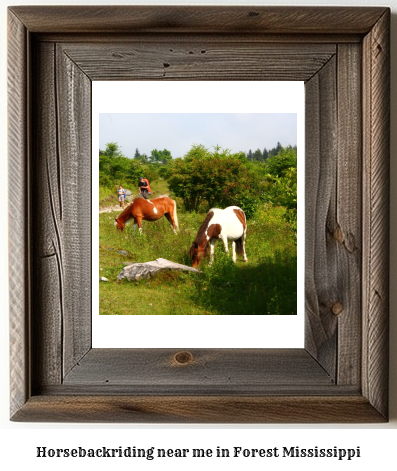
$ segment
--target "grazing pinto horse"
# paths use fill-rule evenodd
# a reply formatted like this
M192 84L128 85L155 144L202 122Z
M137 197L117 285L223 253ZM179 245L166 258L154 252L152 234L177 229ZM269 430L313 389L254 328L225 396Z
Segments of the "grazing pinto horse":
M246 231L247 227L245 214L242 209L235 206L230 206L223 210L216 208L211 209L207 214L205 219L200 228L190 250L190 255L192 259L192 267L197 267L200 263L201 259L205 257L209 246L211 259L210 263L212 263L214 255L214 246L217 239L222 239L226 253L228 253L228 240L232 240L232 253L233 261L236 262L236 252L243 256L244 262L248 261L245 251L245 245Z
M133 230L138 224L139 232L142 232L142 220L155 221L164 216L170 223L175 234L178 229L178 223L176 206L176 202L167 196L163 196L149 200L139 198L134 200L115 220L115 225L119 231L123 231L125 225L133 219L134 221Z

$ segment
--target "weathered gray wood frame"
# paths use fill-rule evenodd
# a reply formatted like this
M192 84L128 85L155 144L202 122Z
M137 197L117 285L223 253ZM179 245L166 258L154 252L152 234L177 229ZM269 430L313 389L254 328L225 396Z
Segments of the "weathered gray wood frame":
M317 422L383 422L388 418L388 291L389 119L389 8L254 7L69 7L11 7L8 14L9 64L10 271L11 419L17 421L134 422L312 423ZM182 340L174 349L91 349L90 207L78 203L90 201L91 131L91 80L237 80L305 80L306 86L306 325L304 350L232 349L189 350Z

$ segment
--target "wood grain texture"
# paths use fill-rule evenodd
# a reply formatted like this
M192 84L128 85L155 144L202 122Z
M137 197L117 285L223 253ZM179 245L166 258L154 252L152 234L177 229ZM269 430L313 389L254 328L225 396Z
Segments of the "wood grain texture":
M323 366L333 378L336 374L337 340L337 319L332 310L335 303L341 298L338 280L341 274L338 270L337 243L329 234L336 226L336 200L337 144L336 125L337 121L336 82L336 58L334 57L306 84L305 92L306 96L306 135L305 152L306 162L305 187L305 347Z
M175 395L171 397L164 396L142 397L132 395L100 396L92 394L88 396L81 395L49 396L32 397L28 403L18 411L13 420L22 422L26 421L90 423L117 423L121 422L132 423L228 423L232 424L243 423L249 424L268 423L294 423L298 424L309 423L377 423L386 421L364 397L350 395L338 397L317 396L256 397L238 396L234 397L216 396L198 396L192 397Z
M36 249L34 260L34 269L40 280L34 292L35 306L34 339L33 344L37 357L36 386L44 384L60 384L64 376L91 347L90 323L91 297L91 158L90 127L82 128L80 124L91 121L91 82L53 43L37 43L35 49L35 56L37 64L34 94L36 102L35 127L35 152L34 179L38 183L34 196L34 205L37 209L34 227Z
M10 404L11 414L15 413L27 400L30 394L29 355L29 315L30 311L29 294L30 284L29 269L30 261L29 212L30 196L28 192L29 185L28 150L28 128L26 120L28 109L27 57L29 48L26 28L17 20L13 14L8 14L8 37L10 45L8 51L8 110L9 202L9 280L10 326L10 387L11 393Z
M168 391L171 386L181 392L188 393L221 389L226 394L230 393L235 394L238 389L241 394L249 391L259 393L269 386L281 390L287 386L328 386L334 384L333 378L303 349L237 349L195 349L189 350L190 361L181 364L176 360L179 349L93 349L83 358L65 378L63 384L71 389L86 385L101 387L103 392L108 388L129 385L135 392L143 387L146 392Z
M313 33L327 34L360 33L368 32L385 11L382 7L365 8L333 7L262 7L178 6L174 7L160 6L129 7L125 6L83 6L79 7L63 6L54 8L18 6L11 9L32 32L99 33L103 32L120 34L124 32L149 33L158 33L171 32L196 34L209 32L238 34L247 32L265 34L300 33L304 34Z
M91 169L92 165L91 150L91 80L63 52L61 47L56 47L56 72L58 151L58 159L60 167L57 175L59 190L62 196L62 213L58 216L62 225L63 263L62 267L64 283L63 294L64 298L63 326L64 330L63 347L63 372L64 377L91 347L91 307L92 303L91 286L91 234L92 200ZM55 179L54 173L51 177Z
M13 7L9 12L10 190L28 188L29 204L10 198L10 247L13 262L21 264L23 276L10 267L11 305L11 418L17 421L239 423L381 422L387 420L388 252L389 10L382 8L310 8L106 7ZM178 356L178 350L90 350L90 232L89 228L90 200L90 116L91 80L126 80L260 80L280 78L306 81L306 348L301 350L193 350ZM300 41L286 42L298 35Z
M176 44L181 45L187 41L191 44L199 45L199 43L210 44L215 40L218 42L239 44L242 45L254 42L258 43L279 45L288 43L289 45L300 44L333 45L346 43L353 44L361 44L363 33L346 33L338 34L331 32L326 35L318 33L308 34L290 33L274 33L252 32L248 31L237 34L231 33L224 33L220 34L216 31L197 34L181 34L168 32L151 34L136 32L119 32L111 34L107 32L89 33L81 33L77 32L73 34L54 32L42 33L38 32L34 34L35 40L41 42L54 42L60 44L86 44L89 40L94 44L125 44L144 43L151 44L165 41Z
M187 39L182 42L176 41L175 36L169 36L142 42L141 38L131 38L127 44L110 43L106 44L66 44L63 51L92 80L295 80L306 81L327 63L331 56L336 53L336 45L322 44L263 44L260 48L256 42L248 41L243 44L235 39L226 40L222 37L198 41Z
M62 228L58 216L61 211L62 201L59 187L58 168L58 134L56 109L55 70L54 66L55 54L54 44L34 45L35 61L38 65L35 71L36 77L33 88L34 104L34 141L32 178L36 182L32 198L32 205L35 209L32 231L34 245L32 291L33 302L32 323L32 347L35 357L33 364L34 390L38 384L61 384L63 373L62 363L64 302L63 293L63 247Z
M363 392L386 417L388 409L388 357L389 335L388 321L389 311L389 169L390 136L388 125L390 117L390 38L389 34L390 12L387 10L364 40L364 75L363 79L364 111L364 186L365 190L364 205L363 237L367 241L364 256L363 304L363 334L364 354L362 374L363 378Z
M339 45L337 69L338 73L337 104L337 169L335 195L336 214L332 226L328 228L328 236L337 242L334 246L337 258L336 264L338 273L336 296L333 306L339 306L337 311L332 312L338 321L337 335L338 339L337 372L337 384L359 384L361 375L362 345L361 319L362 315L362 258L363 254L362 227L362 201L363 197L362 180L363 169L362 152L362 117L361 94L362 54L360 45Z

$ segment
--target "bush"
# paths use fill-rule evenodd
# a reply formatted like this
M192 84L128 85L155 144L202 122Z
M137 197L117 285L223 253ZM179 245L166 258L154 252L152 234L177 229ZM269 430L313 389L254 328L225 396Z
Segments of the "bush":
M106 151L99 150L99 184L112 190L115 185L122 185L125 187L138 187L139 176L143 174L150 180L158 179L158 171L154 165L145 165L140 161L136 159L131 159L122 154L120 147L117 143L111 142L106 145Z
M222 150L217 146L212 153L202 145L194 145L185 157L173 160L168 167L166 177L171 191L178 197L182 198L185 209L189 211L198 211L201 205L205 204L208 210L212 207L219 207L223 208L233 205L239 206L246 212L247 218L252 216L260 203L259 193L260 181L259 174L254 171L254 167L250 165L243 153L232 154L227 150Z
M286 169L283 177L271 177L269 174L269 178L273 183L272 190L267 193L272 203L286 207L285 219L291 229L294 233L296 239L297 227L297 167L291 167L293 168Z
M289 146L285 148L281 148L277 154L270 157L266 160L265 167L267 172L271 175L275 177L280 177L284 176L289 169L293 167L297 168L297 149Z

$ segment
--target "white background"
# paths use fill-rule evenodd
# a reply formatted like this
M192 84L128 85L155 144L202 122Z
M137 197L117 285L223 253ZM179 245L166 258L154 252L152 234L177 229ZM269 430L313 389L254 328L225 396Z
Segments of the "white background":
M193 113L296 113L298 133L298 172L299 214L304 215L303 199L304 193L304 82L251 82L248 90L245 82L202 82L105 82L99 81L92 84L93 98L93 133L92 137L93 159L93 190L94 200L92 217L93 225L92 243L93 251L93 348L100 348L186 348L302 348L304 344L304 220L300 217L298 223L298 316L292 316L152 316L148 315L116 316L98 316L99 289L98 242L99 217L95 198L98 193L98 144L99 140L98 117L100 113L154 112ZM178 96L192 98L188 100L176 100ZM147 98L150 94L152 100L148 105Z
M1 200L0 211L1 228L0 317L1 379L0 402L0 431L1 435L0 462L2 469L23 469L57 470L85 469L89 466L100 471L114 467L119 471L135 469L197 470L202 468L239 470L243 468L252 470L281 469L292 465L295 470L318 470L355 469L366 467L392 469L396 462L395 447L397 440L397 319L396 315L397 299L396 280L397 256L395 247L397 211L397 168L394 157L397 153L397 114L396 109L397 71L397 0L340 0L336 3L320 0L294 4L317 5L375 5L390 6L392 10L392 58L391 83L392 87L391 172L391 291L390 414L390 423L381 425L301 425L279 426L266 425L248 426L195 426L161 425L156 427L145 425L90 424L21 424L8 422L8 313L7 248L7 213L6 108L6 7L13 4L83 4L81 1L26 1L9 2L1 0L0 19L1 48L0 79L1 126L0 189ZM199 460L170 459L165 461L98 460L39 460L35 458L36 446L45 446L54 448L79 446L92 447L107 446L121 446L190 448L199 447L206 448L219 446L226 448L237 446L262 448L289 446L313 447L318 446L355 448L360 445L362 458L355 461L337 461L333 459L298 459L283 461L260 459L244 459L218 462L213 459ZM218 0L217 5L263 5L267 2L238 2ZM158 0L156 4L215 4L210 2L162 2ZM290 4L294 2L272 0L270 4ZM128 4L148 4L153 2L141 1L139 2L117 2ZM89 4L110 4L106 1L83 2Z

